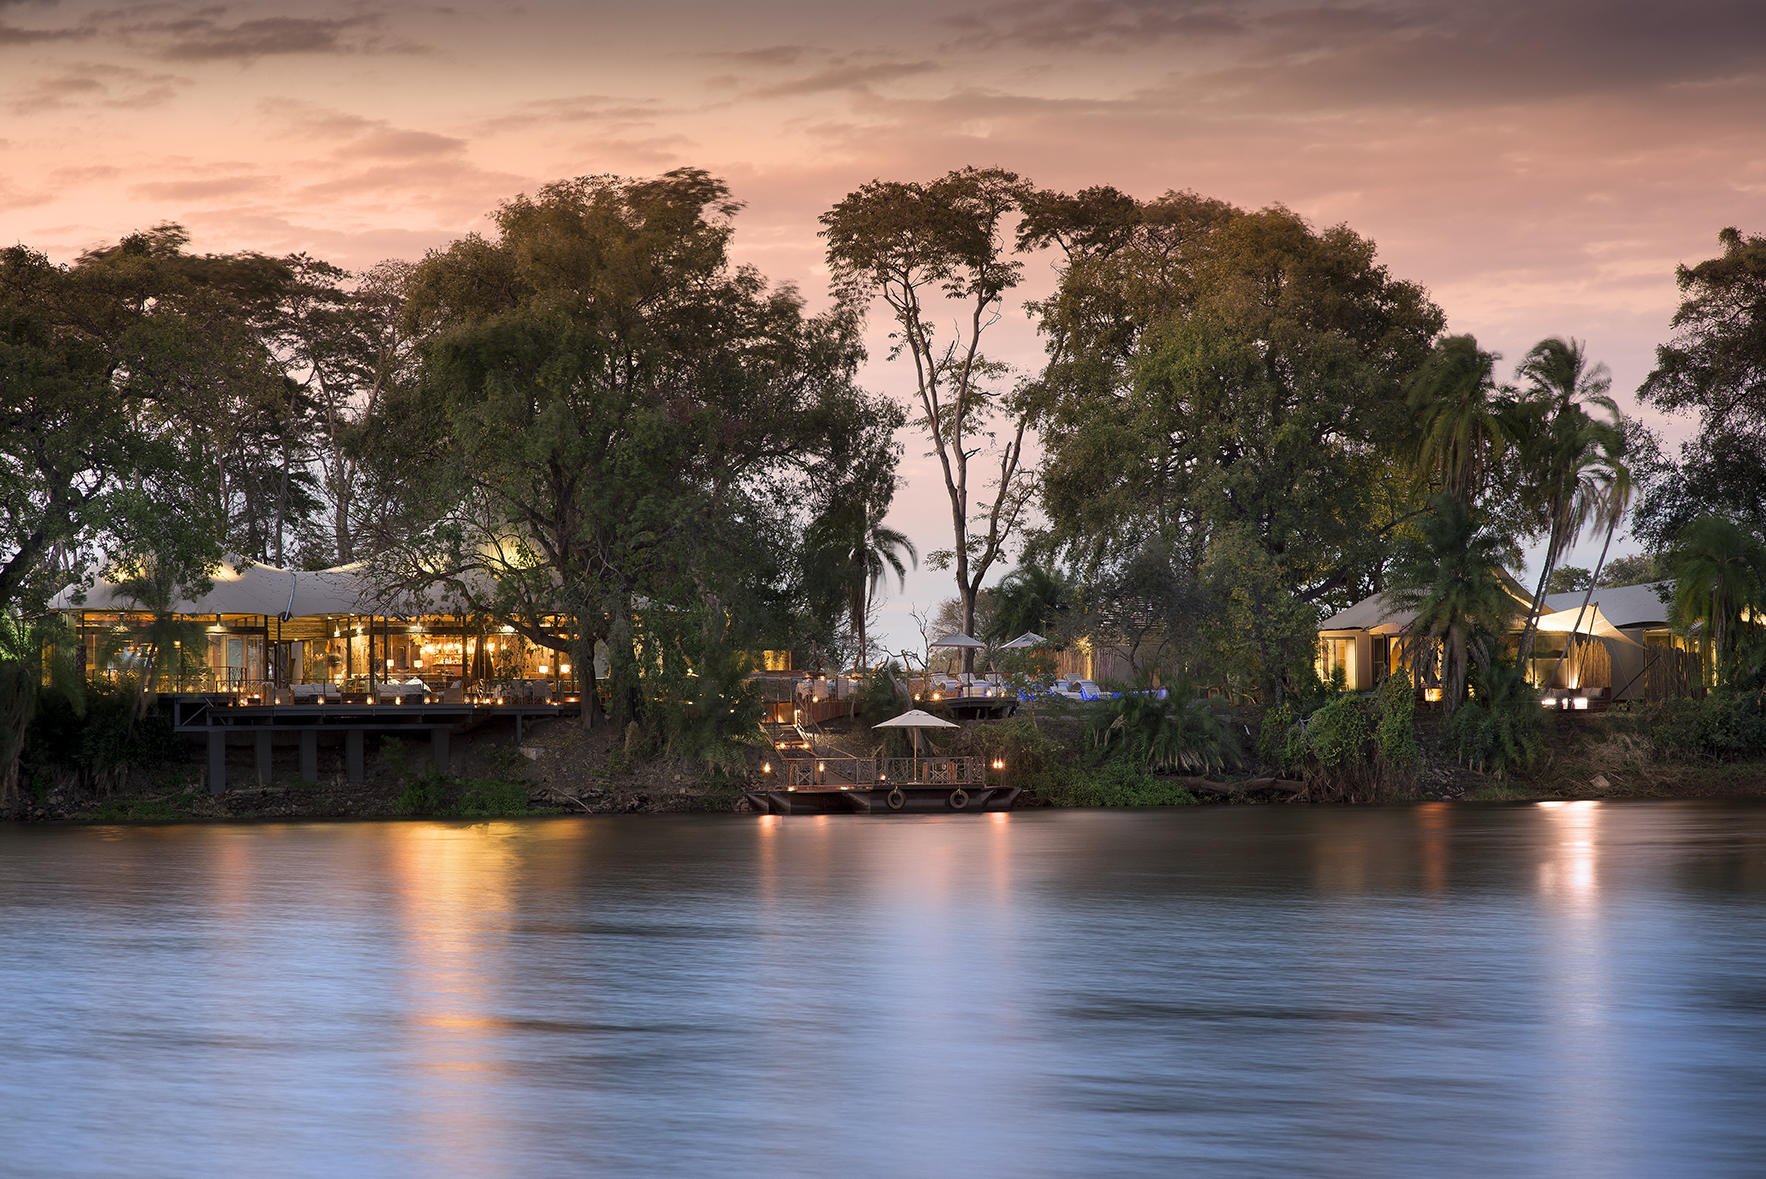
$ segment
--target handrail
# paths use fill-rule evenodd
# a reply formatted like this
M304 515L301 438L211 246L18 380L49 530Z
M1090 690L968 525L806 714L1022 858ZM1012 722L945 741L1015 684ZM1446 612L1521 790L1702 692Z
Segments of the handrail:
M984 758L932 756L916 758L843 757L782 758L775 780L778 786L787 789L845 789L897 785L906 786L973 787L986 786L987 764Z

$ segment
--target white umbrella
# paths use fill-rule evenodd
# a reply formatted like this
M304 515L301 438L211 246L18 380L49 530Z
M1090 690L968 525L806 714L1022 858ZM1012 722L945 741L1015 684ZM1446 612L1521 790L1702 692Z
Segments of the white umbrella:
M932 648L984 649L986 644L971 636L961 633L954 633L931 643Z
M1032 631L1028 631L1018 637L1004 644L1002 649L1027 649L1045 645L1048 641L1045 637Z
M918 734L921 729L960 728L960 726L919 709L914 709L873 726L877 729L886 728L905 728L911 731L914 743L915 777L918 778Z

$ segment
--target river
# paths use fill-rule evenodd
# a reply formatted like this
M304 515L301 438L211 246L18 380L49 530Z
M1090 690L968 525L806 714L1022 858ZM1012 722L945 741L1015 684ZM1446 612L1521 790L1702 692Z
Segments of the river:
M1349 809L1280 807L893 818L630 817L457 824L425 822L0 829L0 1168L7 1176L666 1175L1759 1175L1766 1163L1766 807L1715 802Z

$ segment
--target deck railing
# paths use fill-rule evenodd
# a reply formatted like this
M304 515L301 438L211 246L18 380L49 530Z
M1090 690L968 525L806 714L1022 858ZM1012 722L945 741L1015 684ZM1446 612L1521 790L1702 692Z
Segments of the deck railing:
M868 788L893 785L914 785L979 787L986 785L987 763L984 758L929 756L917 758L838 757L790 758L768 763L773 767L772 772L763 776L776 788L797 790Z

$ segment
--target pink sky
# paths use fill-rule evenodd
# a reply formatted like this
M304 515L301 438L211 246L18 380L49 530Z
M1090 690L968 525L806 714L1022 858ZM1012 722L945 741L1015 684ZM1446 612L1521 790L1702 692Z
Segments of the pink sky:
M1320 224L1344 221L1375 241L1393 273L1426 285L1450 321L1512 361L1544 335L1576 335L1606 364L1627 407L1675 308L1674 264L1711 256L1720 227L1766 230L1766 7L1755 0L1237 3L1202 0L1023 0L1017 3L900 2L847 7L804 0L656 0L639 6L538 2L498 8L420 4L0 1L0 236L63 258L164 219L186 223L199 250L306 251L351 268L420 253L479 227L497 202L549 180L588 173L649 174L689 164L723 175L748 206L738 221L737 255L819 297L825 280L815 216L871 177L926 178L962 164L1002 165L1059 189L1107 182L1144 196L1184 187L1251 207L1281 202ZM894 521L926 551L949 545L939 480L912 438ZM922 571L884 608L883 629L897 645L914 638L904 606L949 595L945 576ZM1041 350L1015 307L998 332L1001 358L1033 366ZM911 386L877 346L866 380L905 398ZM1047 268L1034 264L1027 291L1046 288Z

